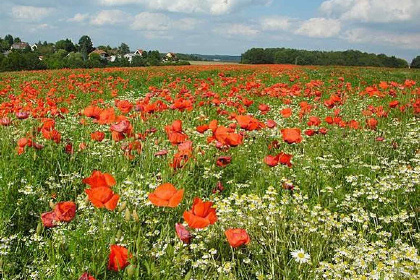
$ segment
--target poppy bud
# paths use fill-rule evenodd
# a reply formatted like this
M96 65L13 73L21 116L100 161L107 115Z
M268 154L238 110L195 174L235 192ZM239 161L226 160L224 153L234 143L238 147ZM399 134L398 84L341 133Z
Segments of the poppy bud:
M130 220L130 212L129 208L126 208L125 213L125 218L124 216L125 220L125 221L129 222Z
M126 269L128 277L132 277L134 275L136 268L134 265L130 264Z
M132 216L133 216L134 221L139 222L139 217L136 211L137 210L133 210Z
M116 236L116 240L119 240L120 239L122 235L122 231L120 230L118 230Z
M41 234L42 228L43 228L42 223L38 223L36 230L36 234L39 235Z
M122 202L118 210L120 211L118 212L121 212L126 208L127 204L127 202L125 201L123 202Z
M54 202L51 200L49 202L49 206L53 209L55 206Z

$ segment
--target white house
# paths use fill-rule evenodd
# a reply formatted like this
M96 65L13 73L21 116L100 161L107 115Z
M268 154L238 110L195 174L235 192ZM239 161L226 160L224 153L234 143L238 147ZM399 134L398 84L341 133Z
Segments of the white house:
M128 53L124 55L124 59L125 57L131 64L133 57L136 55L134 53Z

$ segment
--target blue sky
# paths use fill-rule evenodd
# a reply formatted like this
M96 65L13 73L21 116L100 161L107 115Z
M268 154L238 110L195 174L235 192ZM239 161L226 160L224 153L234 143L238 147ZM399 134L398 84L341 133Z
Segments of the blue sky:
M61 39L69 38L76 43L82 35L89 35L95 45L106 45L117 46L124 42L132 49L157 49L163 52L167 51L189 53L239 55L251 47L287 47L314 50L335 50L358 49L364 51L399 56L409 61L420 53L420 0L414 0L282 0L65 0L1 0L0 5L0 29L2 38L9 33L31 43L42 41L55 42Z

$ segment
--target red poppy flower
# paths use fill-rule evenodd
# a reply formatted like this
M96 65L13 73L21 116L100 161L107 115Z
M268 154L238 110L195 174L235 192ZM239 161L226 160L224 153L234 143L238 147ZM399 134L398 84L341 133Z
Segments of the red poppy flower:
M174 207L178 206L181 201L183 197L184 191L184 189L177 190L172 184L168 183L164 183L156 188L154 192L150 193L148 196L149 199L152 203L153 204L157 206L170 207Z
M291 160L293 156L292 155L281 152L275 156L269 155L265 157L264 162L271 167L277 166L279 163L283 165L288 165L286 166L291 167L292 165L290 161Z
M200 133L203 133L209 129L209 125L205 124L204 125L200 125L196 127L196 131Z
M395 101L391 101L389 104L390 109L391 108L395 108L399 105L399 101L397 100L393 100Z
M131 132L131 125L129 121L127 120L123 120L119 122L110 126L110 130L113 131L121 133L127 133Z
M29 117L29 113L27 112L18 112L15 114L18 119L25 119Z
M240 127L249 131L256 130L258 130L266 126L251 116L247 115L239 115L235 117Z
M274 120L268 119L270 120L267 120L266 124L268 128L272 128L276 127L277 124L276 123Z
M74 202L70 201L65 201L67 202L60 202L55 205L54 211L56 218L60 221L69 222L75 217L76 211L76 205Z
M48 228L55 227L57 222L56 215L54 211L50 211L48 212L42 213L41 218L43 225Z
M250 238L248 234L245 229L237 228L235 229L229 229L225 231L225 234L229 243L231 247L236 248L240 246L249 244L250 242Z
M289 144L295 143L299 143L302 141L301 130L296 128L285 128L287 129L282 129L281 131L283 139L283 140Z
M282 110L281 111L281 115L285 118L287 118L291 116L292 114L292 112L291 108L286 108Z
M184 167L187 162L189 161L191 154L191 152L185 151L181 151L177 153L176 152L173 159L171 164L170 162L170 166L175 170L179 169Z
M104 138L105 137L105 133L104 133L100 131L96 131L96 132L91 133L91 139L95 141L101 142Z
M197 229L198 228L204 228L209 225L214 224L217 220L216 209L212 207L213 202L204 202L199 198L195 197L191 211L185 211L183 215L185 221L188 223L189 227Z
M366 122L366 126L371 129L376 129L378 122L375 118L369 118L371 119L367 119Z
M290 161L291 160L293 156L289 154L283 153L283 152L277 155L277 156L280 164L285 165L287 165L289 167L293 166L292 165Z
M88 185L92 188L103 187L110 187L115 186L116 182L114 178L111 174L107 173L103 173L100 171L95 170L90 177L83 179L83 183Z
M180 120L175 120L171 125L165 126L165 130L167 134L168 138L171 143L171 144L176 145L181 143L187 140L189 138L188 137L182 130L182 121Z
M305 134L308 136L312 136L317 132L312 129L309 129L305 131Z
M176 233L179 238L183 243L188 244L190 243L192 237L191 233L181 224L177 223L175 225Z
M278 165L279 161L278 157L277 156L269 155L265 157L264 161L268 166L273 167Z
M329 124L333 124L334 121L333 118L334 117L328 116L325 118L325 122L327 122Z
M118 203L119 197L119 195L114 193L109 187L96 187L89 189L85 189L85 193L87 194L89 199L94 206L99 208L103 208L104 207L109 210L114 210L116 207Z
M317 132L320 134L324 134L323 135L327 134L328 130L325 128L321 128L323 127L319 128Z
M70 201L65 201L67 202L61 202L56 204L53 211L42 213L41 218L43 225L48 228L53 227L55 227L59 221L65 222L69 222L75 217L76 209L76 205L75 203Z
M217 158L216 163L217 166L224 167L231 163L231 157L229 156L221 156Z
M118 271L122 270L130 264L128 261L129 257L130 257L132 256L128 254L128 249L122 246L116 245L111 245L108 266L108 270L111 270Z
M6 117L2 118L0 120L0 125L4 126L8 126L12 123L11 122L10 118Z
M321 120L318 117L312 116L310 118L309 116L309 121L307 123L308 126L318 126L321 124Z
M218 181L216 186L212 191L212 193L222 192L224 189L224 187L221 181Z
M266 114L270 109L268 105L264 104L260 104L258 107L262 114Z
M129 113L133 107L133 104L126 100L122 100L120 101L115 101L116 105L121 112L125 114Z

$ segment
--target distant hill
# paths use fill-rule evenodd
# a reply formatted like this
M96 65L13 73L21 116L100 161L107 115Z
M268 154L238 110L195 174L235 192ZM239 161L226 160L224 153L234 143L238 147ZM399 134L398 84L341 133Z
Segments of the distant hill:
M176 53L177 57L182 60L197 61L212 61L231 62L240 62L241 60L241 56L221 55L212 55L192 54L188 54Z

